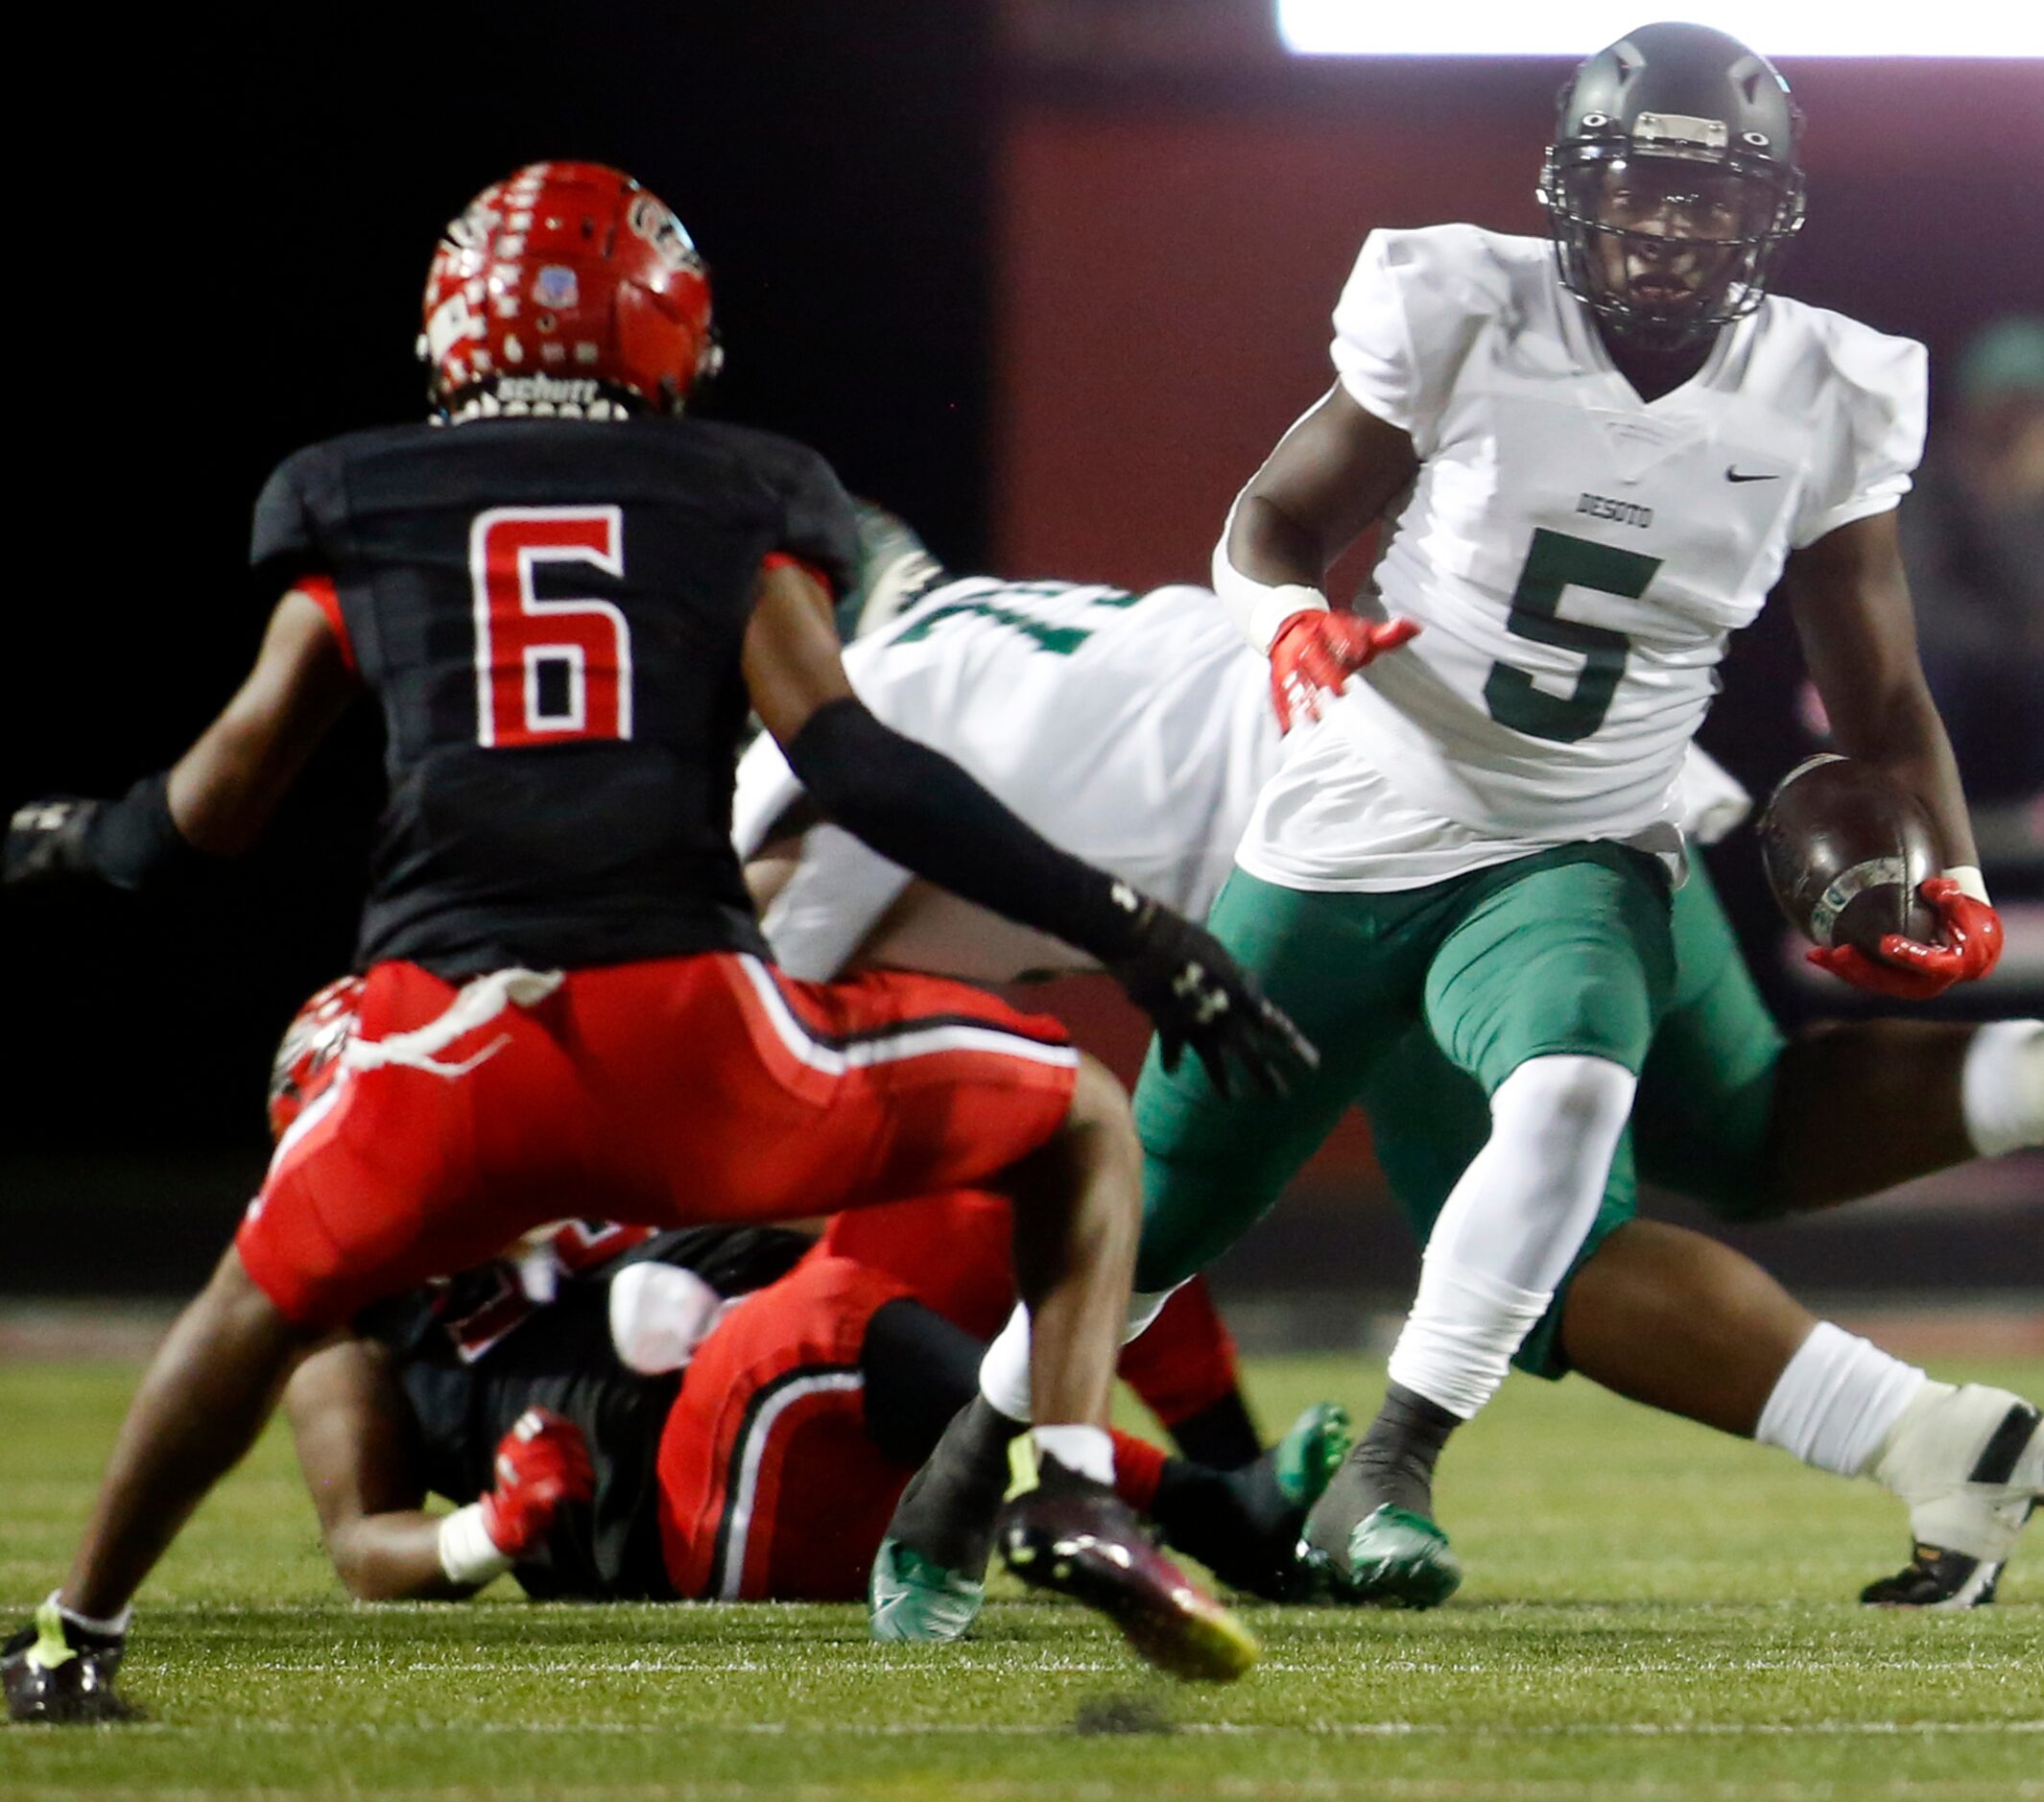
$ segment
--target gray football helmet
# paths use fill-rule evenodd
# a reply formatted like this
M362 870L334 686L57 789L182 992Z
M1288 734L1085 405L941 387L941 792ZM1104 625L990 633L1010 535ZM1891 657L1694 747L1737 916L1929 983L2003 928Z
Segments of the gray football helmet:
M1560 94L1555 141L1547 153L1539 186L1563 285L1621 337L1649 348L1678 349L1756 310L1804 213L1804 178L1796 157L1801 117L1779 72L1765 59L1723 32L1685 22L1641 26L1585 60Z

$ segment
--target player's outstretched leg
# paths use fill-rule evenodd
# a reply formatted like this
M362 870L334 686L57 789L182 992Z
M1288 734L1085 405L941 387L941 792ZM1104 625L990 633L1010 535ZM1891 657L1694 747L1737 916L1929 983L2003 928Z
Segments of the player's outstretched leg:
M2044 1411L2008 1391L1972 1384L1958 1387L1928 1381L1904 1411L1872 1468L1874 1477L1909 1505L1913 1546L1911 1561L1900 1573L1868 1585L1860 1600L1872 1604L1961 1609L1991 1602L2002 1572L2029 1518L2044 1501Z
M229 1249L207 1287L183 1313L155 1355L127 1415L69 1577L0 1654L11 1720L83 1723L131 1719L135 1712L112 1687L125 1647L130 1600L202 1499L246 1452L273 1407L283 1380L305 1340L244 1270L238 1251Z
M1107 1616L1146 1661L1182 1679L1224 1681L1241 1676L1261 1652L1257 1641L1231 1612L1206 1593L1150 1541L1134 1512L1111 1488L1032 1450L1032 1438L1013 1442L1017 1488L999 1516L997 1539L1006 1567L1031 1586L1069 1597Z
M1631 1221L1606 1237L1575 1273L1567 1291L1559 1340L1569 1367L1623 1396L1785 1451L1817 1470L1880 1482L1908 1506L1914 1548L1909 1568L1864 1590L1866 1601L1900 1606L1965 1607L1986 1601L2044 1483L2044 1431L2035 1406L2005 1390L1944 1384L1873 1344L1810 1314L1760 1268L1726 1245L1666 1222Z

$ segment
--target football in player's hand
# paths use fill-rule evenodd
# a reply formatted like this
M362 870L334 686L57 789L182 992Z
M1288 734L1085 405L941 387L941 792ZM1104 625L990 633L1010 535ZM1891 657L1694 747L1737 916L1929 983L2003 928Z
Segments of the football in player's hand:
M1771 796L1758 827L1766 873L1774 897L1792 926L1819 947L1850 945L1878 960L1883 937L1896 933L1923 942L1937 941L1937 914L1918 894L1918 885L1937 873L1940 864L1936 832L1923 803L1878 769L1840 755L1812 758L1790 772Z

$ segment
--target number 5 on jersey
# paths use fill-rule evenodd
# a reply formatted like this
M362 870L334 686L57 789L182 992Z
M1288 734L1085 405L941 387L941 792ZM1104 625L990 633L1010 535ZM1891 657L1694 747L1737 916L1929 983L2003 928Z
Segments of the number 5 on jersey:
M1553 742L1575 743L1595 733L1603 723L1617 690L1631 646L1622 632L1563 617L1557 611L1565 588L1574 586L1633 600L1642 596L1663 560L1537 527L1511 601L1505 629L1530 641L1581 654L1584 663L1569 694L1557 697L1536 686L1533 675L1501 659L1493 664L1484 692L1492 719L1511 729Z
M499 508L478 514L470 531L469 560L473 590L478 742L485 747L524 747L582 740L630 739L633 734L630 626L618 605L596 598L542 599L535 592L535 570L543 563L588 563L614 580L624 577L621 508L606 506L573 508Z

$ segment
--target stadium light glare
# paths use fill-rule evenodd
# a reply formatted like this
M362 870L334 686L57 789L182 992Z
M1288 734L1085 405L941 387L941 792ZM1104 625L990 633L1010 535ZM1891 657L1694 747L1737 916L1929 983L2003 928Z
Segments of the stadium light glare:
M1553 0L1534 8L1519 0L1467 0L1454 7L1403 7L1381 0L1274 0L1278 34L1287 50L1300 56L1580 56L1653 17L1684 17L1729 33L1772 57L2044 58L2044 7L1995 0L1946 0L1938 6L1867 5L1865 0L1739 0L1656 14L1650 0Z

